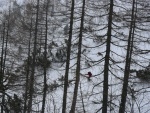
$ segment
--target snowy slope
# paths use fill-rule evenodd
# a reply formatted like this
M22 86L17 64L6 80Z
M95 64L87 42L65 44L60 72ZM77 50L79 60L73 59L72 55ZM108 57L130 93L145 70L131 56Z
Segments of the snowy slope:
M81 77L79 87L78 95L76 113L83 113L82 103L81 101L83 97L86 113L100 113L99 109L101 108L102 103L103 79L103 75L104 61L106 46L105 42L107 37L105 35L107 32L107 28L103 29L107 24L107 15L104 14L108 13L106 6L104 9L98 9L100 6L103 7L101 4L106 4L105 1L100 1L99 4L95 3L96 10L89 4L91 3L95 4L92 1L88 4L90 8L87 8L85 18L86 23L84 24L87 31L83 33L83 40L81 64ZM109 103L109 111L112 113L118 112L120 101L120 96L122 88L122 80L124 73L126 50L127 40L129 32L129 27L122 28L120 27L119 29L115 26L112 27L120 33L116 33L114 30L112 33L112 42L115 42L111 46L111 52L110 71L111 69L109 80L109 100L114 103ZM61 113L62 106L63 88L63 82L61 79L65 72L65 63L53 62L51 66L48 70L47 73L49 89L47 94L46 103L46 109L45 113ZM127 112L130 113L132 107L135 113L143 113L147 111L148 113L149 107L148 103L150 102L149 98L150 94L149 93L150 89L148 88L150 84L146 83L142 83L139 79L135 78L135 74L133 74L130 79L128 99L127 102ZM80 18L82 2L78 0L76 3L75 10L74 31L73 39L72 53L70 67L69 79L70 83L68 89L67 112L69 112L71 105L73 93L75 76L76 63L77 47L76 43L78 42L79 29L80 25ZM55 24L59 26L52 32L53 23L49 26L49 31L48 42L50 45L52 41L56 43L58 47L52 47L52 53L56 55L57 49L61 48L66 47L65 41L68 37L68 33L66 36L64 32L65 27L69 24L69 19L62 23L63 18L68 18L63 15L59 17L49 17L51 21ZM149 55L144 56L133 55L133 59L139 60L140 64L147 66L149 61ZM38 112L41 108L42 95L35 95L34 99L34 103L39 103L34 105L34 110ZM144 43L135 42L136 47L141 49L145 49L149 50L149 45ZM42 92L42 85L39 85L43 79L42 75L41 77L37 78L36 82L39 86L36 87L38 92ZM115 14L122 14L126 13L125 10L119 7L114 7ZM137 34L140 36L144 36L146 40L150 36L149 32L138 31ZM131 5L122 2L118 0L114 3L119 5L124 6L128 9L131 9ZM114 24L119 26L130 24L122 20L119 22L114 20ZM1 3L1 8L3 9L8 8L8 1L3 0ZM92 71L93 76L89 82L86 77L88 71ZM142 67L136 64L132 64L131 69L141 69ZM36 74L42 74L41 68L36 68ZM14 53L18 51L16 46L12 46L9 48L13 48ZM23 92L21 89L17 89L21 96ZM21 64L24 62L15 60L17 63ZM22 4L24 2L17 0L18 3ZM55 85L60 87L53 88L52 85ZM106 15L104 16L101 19L101 15ZM25 52L21 55L24 56ZM14 93L16 92L8 92L9 93ZM136 96L136 99L133 97Z

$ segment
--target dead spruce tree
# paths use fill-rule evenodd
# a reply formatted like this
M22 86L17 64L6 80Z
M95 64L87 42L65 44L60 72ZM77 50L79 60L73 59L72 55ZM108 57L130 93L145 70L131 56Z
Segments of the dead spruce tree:
M78 89L80 78L80 65L81 55L82 41L82 34L83 30L82 32L84 25L84 15L85 11L84 13L85 7L85 0L83 0L82 12L81 21L80 27L79 42L78 46L77 61L76 74L76 78L74 90L73 99L71 107L70 113L75 113L76 101L77 99Z
M127 47L126 60L124 75L123 85L121 97L121 101L119 111L119 113L123 113L125 112L125 108L127 93L128 83L130 71L130 67L132 54L133 46L134 37L135 23L135 14L136 16L135 12L135 8L136 2L137 1L133 0L132 7L132 11L131 20L129 32L128 43Z
M45 13L46 11L45 16L45 34L44 32L45 36L44 51L44 68L43 66L44 74L44 81L43 96L42 105L42 109L41 113L44 113L45 109L46 96L47 88L47 71L46 73L47 69L47 41L48 27L48 14L49 2L51 1L47 0L46 2L46 6Z
M37 30L38 26L38 22L39 8L39 0L37 0L37 4L36 15L36 21L35 25L34 38L34 46L33 50L34 48L33 53L33 57L32 66L30 79L30 83L29 96L28 109L28 113L31 113L32 109L33 94L34 90L34 81L35 67L36 56L37 52L37 47L36 49L37 45L37 36L38 28Z
M31 22L29 32L29 37L28 41L29 39L28 44L28 56L27 60L26 73L26 78L25 87L24 100L24 106L23 113L27 113L26 112L28 108L27 104L29 97L28 98L29 88L29 83L30 85L29 80L30 71L31 63L31 56L30 58L31 46L30 48L31 44L32 32L32 16L31 18Z
M108 81L109 67L110 53L111 39L112 24L113 7L113 0L110 0L110 6L109 10L108 25L107 38L106 42L107 40L106 45L107 43L106 48L105 62L104 67L104 75L103 90L103 98L102 109L102 113L107 113L107 109L108 95Z
M1 113L5 113L3 112L8 110L7 109L5 101L6 99L5 100L6 96L6 89L7 91L6 83L4 86L4 81L8 80L7 79L5 75L6 69L6 58L8 55L7 50L8 52L8 40L10 32L10 10L9 8L9 12L8 16L4 22L3 26L2 37L2 46L1 55L1 59L0 63L1 61L0 68L0 93L2 94L1 97L2 97L1 100L2 98L0 105L1 103Z
M67 99L67 95L68 81L69 69L70 63L70 59L71 45L72 36L73 24L74 10L74 0L72 0L71 12L70 21L70 25L69 36L67 46L67 54L66 67L65 72L64 87L63 98L62 113L66 113L66 107Z

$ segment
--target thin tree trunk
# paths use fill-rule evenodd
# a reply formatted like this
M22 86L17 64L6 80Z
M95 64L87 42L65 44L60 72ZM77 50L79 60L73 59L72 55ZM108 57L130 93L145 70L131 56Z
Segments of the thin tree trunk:
M122 91L121 100L119 111L119 113L123 113L125 112L125 108L127 93L128 82L130 69L131 58L132 54L133 44L134 35L133 32L134 34L135 24L135 14L134 16L135 10L135 0L133 0L132 9L131 21L129 34L128 43L126 58L126 62L124 76L123 87Z
M81 82L80 83L80 90L82 103L83 111L83 113L86 113L84 103L83 94L82 93Z
M67 55L66 68L65 75L64 86L63 101L62 109L62 113L66 113L66 107L67 99L67 95L68 81L69 69L70 63L70 59L71 45L72 36L73 24L74 10L74 0L72 0L71 13L70 19L70 23L69 38L67 44Z
M3 72L4 68L3 65L4 65L3 61L4 57L3 59L4 55L4 47L5 43L4 45L5 41L5 24L4 22L4 26L3 29L4 27L3 32L2 40L3 40L2 44L2 48L1 52L2 50L1 55L1 66L0 75L1 73L0 78L0 91L2 91L2 101L1 108L1 113L3 113L4 105L4 94L3 94L5 91L4 92L3 79L4 75Z
M46 20L45 29L46 27L45 36L45 41L44 54L44 84L43 97L42 105L42 109L41 113L44 113L45 109L46 93L47 91L47 77L46 76L47 72L46 74L47 64L47 38L48 24L47 23L48 19L47 21L48 14L48 10L49 0L47 0L46 11L46 18L45 22Z
M85 4L85 0L83 0L82 12L81 21L80 29L79 40L78 50L77 61L76 74L76 78L74 91L72 104L71 108L70 113L75 113L76 101L77 99L78 89L80 78L80 65L81 55L82 41L82 32L84 24L84 14Z
M3 90L3 75L4 77L3 72L3 68L4 70L3 65L3 61L4 57L3 59L4 55L4 50L5 36L5 24L4 22L3 28L2 41L2 45L1 56L1 60L0 64L1 62L0 73L0 90Z
M30 56L30 51L31 47L30 49L30 43L32 35L32 17L31 19L30 32L29 40L28 51L28 57L27 64L27 68L26 72L27 70L26 78L25 91L24 104L24 108L23 113L27 113L26 112L28 108L27 107L28 93L29 81L30 64L31 59Z
M109 69L109 63L110 53L111 39L112 24L113 7L113 0L110 0L109 16L108 20L108 24L107 39L106 51L105 60L104 71L104 75L103 90L103 98L102 109L102 113L107 113L107 109L108 95L108 83Z
M6 65L5 61L6 63L7 49L8 42L9 32L9 25L10 27L9 23L10 25L9 20L8 18L7 28L6 37L6 41L5 38L5 32L6 28L5 30L5 24L4 24L3 39L2 49L2 53L1 57L2 55L1 62L1 72L2 70L1 75L1 82L0 86L1 84L1 89L3 93L2 94L2 100L1 109L1 113L5 112L4 111L5 101L5 94L4 94L6 89L5 88L4 84L3 83L3 79L5 71L5 63ZM9 12L10 14L10 9Z
M28 113L30 113L32 109L33 94L34 90L34 81L35 67L35 63L37 51L37 47L36 49L37 45L37 38L38 26L38 22L39 8L39 0L37 0L37 6L36 19L35 28L35 32L34 37L35 35L34 40L34 45L33 58L32 67L30 81L29 97L28 109Z

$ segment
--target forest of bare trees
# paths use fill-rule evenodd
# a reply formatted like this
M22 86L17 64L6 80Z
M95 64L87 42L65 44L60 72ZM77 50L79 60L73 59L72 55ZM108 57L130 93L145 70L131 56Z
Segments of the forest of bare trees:
M23 0L20 2L16 0L12 0L7 3L7 7L0 9L0 71L0 112L3 113L149 113L150 97L150 51L149 47L150 41L150 0L110 0L108 1L102 0Z

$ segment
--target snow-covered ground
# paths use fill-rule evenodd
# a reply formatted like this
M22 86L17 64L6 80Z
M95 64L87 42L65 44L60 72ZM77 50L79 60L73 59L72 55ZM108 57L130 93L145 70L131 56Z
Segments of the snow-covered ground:
M91 3L95 3L91 1L86 9L85 14L85 19L86 23L84 24L88 31L83 32L83 40L81 62L81 76L79 86L76 111L78 113L83 113L82 100L83 98L86 113L101 113L100 109L102 105L103 77L104 60L105 54L106 46L105 42L107 37L105 35L107 32L107 15L104 14L109 12L105 9L98 9L99 5L103 7L101 4L105 4L105 1L101 1L97 4L94 5L97 9L93 8ZM121 26L118 28L113 25L114 30L112 32L112 40L113 44L111 44L111 55L109 79L109 107L109 112L112 113L118 112L120 101L120 96L122 88L122 80L124 73L125 61L127 40L129 32L129 27L120 27L123 25L128 23L122 20L120 22L114 21L114 25ZM47 81L49 88L46 99L46 109L45 113L61 113L62 106L63 88L63 82L61 79L65 72L65 63L52 62L51 67L47 71ZM142 81L135 77L137 76L133 73L130 78L128 96L127 100L126 109L128 113L149 113L150 93L149 95L150 88L150 84ZM72 43L73 43L71 57L69 79L70 83L68 88L67 107L67 112L69 112L71 105L73 94L75 75L76 64L77 46L74 44L78 42L79 29L80 25L81 8L82 2L78 0L75 7L75 15L73 36ZM69 23L69 19L64 22L59 21L63 18L68 18L64 16L57 17L53 16L55 17L50 17L51 21L59 26L53 31L49 31L48 41L49 45L53 40L59 47L52 47L52 53L56 54L58 48L65 47L65 39L68 39L68 35L64 35L64 29ZM138 62L144 66L147 66L149 63L149 54L143 56L133 54L133 60L139 60ZM35 111L40 111L42 102L41 104L42 96L37 94L34 98L33 105ZM149 50L149 44L141 42L141 43L135 41L135 46L140 49L144 49ZM140 31L136 31L137 37L143 36L146 40L150 36L150 32ZM132 5L116 0L115 4L131 9ZM116 14L120 13L124 14L125 10L120 7L113 7ZM9 7L5 5L10 1L2 0L1 5L0 5L2 9ZM86 74L90 71L93 75L90 82L86 79ZM19 46L9 46L14 53L17 53ZM133 69L141 69L142 67L137 64L132 64L131 67ZM36 78L36 84L42 83L40 82L43 81L43 76ZM41 92L42 88L42 85L37 86L37 91ZM36 68L36 73L37 75L42 73L42 71L39 72L40 68ZM15 59L14 62L21 64L24 62ZM54 84L60 86L53 89L50 87ZM18 94L22 95L23 91L20 89L18 89ZM17 3L21 5L24 1L18 0ZM50 30L54 25L51 24L49 27ZM8 91L8 93L15 93L17 92ZM26 55L22 52L22 56ZM141 39L136 39L138 41ZM102 15L106 16L101 17Z

